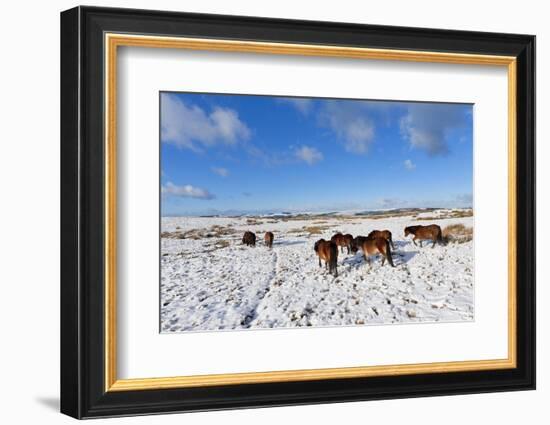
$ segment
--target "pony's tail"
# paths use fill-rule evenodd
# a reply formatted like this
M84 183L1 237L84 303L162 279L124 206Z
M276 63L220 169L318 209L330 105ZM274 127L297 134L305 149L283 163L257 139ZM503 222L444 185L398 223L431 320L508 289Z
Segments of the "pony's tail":
M392 267L396 267L395 266L393 262L392 253L390 248L390 244L389 240L386 240L386 257L389 263Z
M442 235L442 231L440 227L438 230L437 241L442 245L446 245L445 241Z
M337 266L338 246L334 243L330 243L330 259L329 268L331 271L334 270L334 276L337 277L337 275L338 277Z

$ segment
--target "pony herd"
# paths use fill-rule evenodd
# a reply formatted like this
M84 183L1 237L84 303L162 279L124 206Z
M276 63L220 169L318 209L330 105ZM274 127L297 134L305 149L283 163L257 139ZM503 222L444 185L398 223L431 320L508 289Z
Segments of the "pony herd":
M370 264L370 256L378 254L382 254L382 266L387 261L393 268L394 265L392 257L391 246L393 246L392 235L389 230L381 230L383 231L374 230L367 236L360 236L354 237L349 234L344 235L340 233L335 234L329 242L324 239L319 240L314 244L314 249L319 258L319 267L323 266L321 260L324 260L326 268L336 277L338 276L337 268L338 246L343 254L345 246L348 254L352 253L354 254L361 250L367 263Z
M370 266L370 256L382 254L382 267L387 259L390 266L395 267L392 256L392 251L395 247L392 238L392 233L388 230L373 230L366 236L358 236L354 237L350 234L337 233L328 241L324 239L320 239L314 243L314 250L318 257L320 268L324 260L325 266L336 278L338 275L337 268L338 246L343 254L345 247L347 250L347 254L355 254L361 249L365 260ZM432 241L432 248L434 248L436 243L444 244L442 233L440 226L434 224L425 226L419 225L405 227L404 232L406 238L409 235L414 235L413 242L416 246L416 241L419 241L420 248L422 245L422 241L427 240ZM256 240L256 236L253 232L247 231L243 234L242 243L248 246L255 246ZM272 248L273 244L274 236L272 232L266 232L264 236L264 242L267 247Z
M247 231L243 234L242 243L248 246L255 246L256 242L256 236L253 232ZM267 247L272 248L274 238L274 234L271 232L266 232L264 236L264 242Z

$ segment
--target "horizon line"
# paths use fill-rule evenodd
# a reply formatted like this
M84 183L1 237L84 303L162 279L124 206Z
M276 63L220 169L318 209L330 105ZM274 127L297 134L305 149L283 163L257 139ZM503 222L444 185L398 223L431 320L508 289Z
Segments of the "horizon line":
M161 214L160 216L164 218L173 217L230 217L254 215L292 216L301 214L308 215L327 215L341 213L348 213L354 215L367 215L371 213L391 211L404 211L427 210L431 211L440 210L467 209L473 209L473 206L466 206L446 207L441 206L437 207L410 207L374 208L340 209L331 209L314 211L305 209L303 210L289 210L279 209L260 211L262 210L250 211L233 211L229 210L217 212L191 213Z

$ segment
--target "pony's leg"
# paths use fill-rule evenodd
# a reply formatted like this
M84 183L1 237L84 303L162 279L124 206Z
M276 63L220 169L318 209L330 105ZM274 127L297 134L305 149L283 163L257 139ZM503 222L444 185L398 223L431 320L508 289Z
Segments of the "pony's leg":
M419 244L422 249L422 242L424 241L420 240L419 239Z
M322 264L320 256L319 259L319 267L322 267Z
M413 240L414 245L417 246L416 241L416 237L414 237Z
M388 252L380 252L382 259L381 266L384 266L385 263L387 258Z
M432 249L435 247L436 243L436 239L433 240Z

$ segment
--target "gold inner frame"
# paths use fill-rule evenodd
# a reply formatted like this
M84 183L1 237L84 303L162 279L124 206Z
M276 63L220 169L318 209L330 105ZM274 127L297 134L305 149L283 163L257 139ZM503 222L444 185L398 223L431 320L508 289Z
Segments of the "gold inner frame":
M105 188L105 377L105 391L119 391L226 385L314 380L415 374L420 373L439 373L516 368L516 198L516 57L503 56L363 48L316 45L169 37L106 33L105 38ZM118 379L116 369L117 360L116 287L117 266L116 246L116 187L116 153L117 49L121 46L239 52L290 55L315 56L401 61L503 66L507 68L508 76L508 281L508 357L503 359L369 366L257 372L129 379Z

